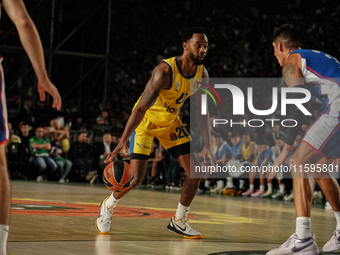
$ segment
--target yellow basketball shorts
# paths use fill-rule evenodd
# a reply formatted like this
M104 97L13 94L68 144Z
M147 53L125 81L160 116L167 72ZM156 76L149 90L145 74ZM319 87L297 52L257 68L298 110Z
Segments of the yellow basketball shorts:
M185 154L190 153L190 143L191 139L189 134L179 118L177 121L167 126L163 126L161 127L156 125L151 122L145 117L140 124L133 133L130 138L130 149L131 159L147 159L150 154L152 144L155 136L165 149L172 155L176 158L180 156Z

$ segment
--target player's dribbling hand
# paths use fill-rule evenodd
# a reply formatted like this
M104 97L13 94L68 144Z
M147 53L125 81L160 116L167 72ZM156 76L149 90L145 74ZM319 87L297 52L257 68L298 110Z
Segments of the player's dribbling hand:
M106 164L112 161L113 159L118 153L123 152L125 154L129 154L127 144L123 142L119 142L116 147L107 157L104 161L105 165Z
M52 97L53 99L53 103L52 107L58 109L56 110L60 110L62 104L60 95L57 88L55 87L49 79L39 79L38 82L37 87L39 92L40 98L41 101L45 101L45 92L49 93Z

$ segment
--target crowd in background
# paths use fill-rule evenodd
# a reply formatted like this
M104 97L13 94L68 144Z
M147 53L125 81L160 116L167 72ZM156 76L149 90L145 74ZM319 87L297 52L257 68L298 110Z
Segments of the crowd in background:
M196 1L178 1L171 5L155 5L151 8L127 8L125 1L117 1L116 7L123 10L116 18L126 25L122 27L113 27L114 40L113 45L117 53L112 60L106 102L104 106L100 98L93 98L80 105L76 97L64 103L63 112L57 112L44 102L27 99L19 113L10 119L11 125L11 137L8 147L9 164L12 178L33 179L40 181L48 180L67 181L83 181L96 182L101 180L100 175L104 166L102 162L119 138L134 104L140 95L155 66L161 59L182 54L181 33L188 27L196 25L206 29L209 40L209 49L205 65L211 77L228 77L239 78L262 77L281 77L280 68L273 54L271 38L274 27L289 22L297 25L302 32L303 47L324 51L339 58L339 46L340 39L337 30L339 5L332 6L333 2L325 1L324 5L312 2L297 1L290 4L282 2L256 2L256 6L240 9L237 3L230 0L227 13L225 3L216 1L215 5L205 5L203 9ZM161 184L168 188L179 189L185 174L178 164L156 141L153 147L144 184L155 185ZM240 141L244 133L249 133L249 139L259 145L266 139L272 154L277 154L280 146L276 143L271 126L267 125L262 128L250 128L240 131L226 127L212 128L212 134L216 139L217 133L222 140L232 148L232 140L238 131ZM269 109L271 101L262 99L271 98L271 91L258 87L254 103L258 109ZM311 103L308 107L312 115L305 120L301 130L301 135L322 111L321 106ZM218 185L216 180L210 181L205 178L200 191L214 190ZM187 102L181 112L182 121L189 125L189 107ZM255 193L261 184L249 179L245 184ZM202 146L202 142L193 128L193 139L198 149ZM247 111L241 119L249 119L254 117ZM231 188L231 183L224 179L223 187ZM130 155L118 155L120 159L128 160ZM231 118L229 108L224 107L225 114ZM285 130L281 128L279 137L284 138ZM236 194L239 189L239 182L234 184ZM224 158L222 163L227 164L231 158ZM279 113L275 112L270 118L278 117ZM258 150L256 157L260 157L262 151ZM289 188L285 188L285 193L290 193ZM277 190L282 192L279 182ZM168 18L168 23L160 22ZM230 102L230 97L223 100ZM146 20L142 17L153 17ZM138 30L138 40L135 39ZM262 191L263 195L268 189Z

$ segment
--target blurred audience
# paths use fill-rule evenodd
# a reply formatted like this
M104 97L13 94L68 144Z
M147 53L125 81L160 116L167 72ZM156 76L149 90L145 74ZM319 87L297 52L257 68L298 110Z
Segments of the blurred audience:
M37 177L36 181L40 182L42 181L46 181L49 176L57 169L57 165L53 159L51 158L49 154L51 149L51 144L49 139L44 137L44 129L41 127L37 127L36 131L35 132L36 135L30 138L29 143L29 147L34 157L32 162L36 164L38 167L39 172L39 176Z

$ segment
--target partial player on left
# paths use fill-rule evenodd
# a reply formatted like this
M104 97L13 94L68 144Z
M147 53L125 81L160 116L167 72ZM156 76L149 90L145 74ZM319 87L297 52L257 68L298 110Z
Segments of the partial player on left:
M53 99L53 107L60 110L61 106L61 98L57 89L51 82L48 77L46 70L42 45L39 35L35 26L26 9L22 0L0 0L1 3L0 8L3 7L9 17L15 25L19 35L22 44L25 50L28 55L37 76L38 81L37 85L41 101L45 101L45 92L49 93ZM7 163L5 149L9 134L7 127L7 112L5 92L4 76L2 67L0 64L0 91L1 95L0 99L2 107L1 106L0 119L0 255L6 255L6 245L9 232L11 197L10 181L7 167ZM2 59L2 56L0 56L0 63Z

